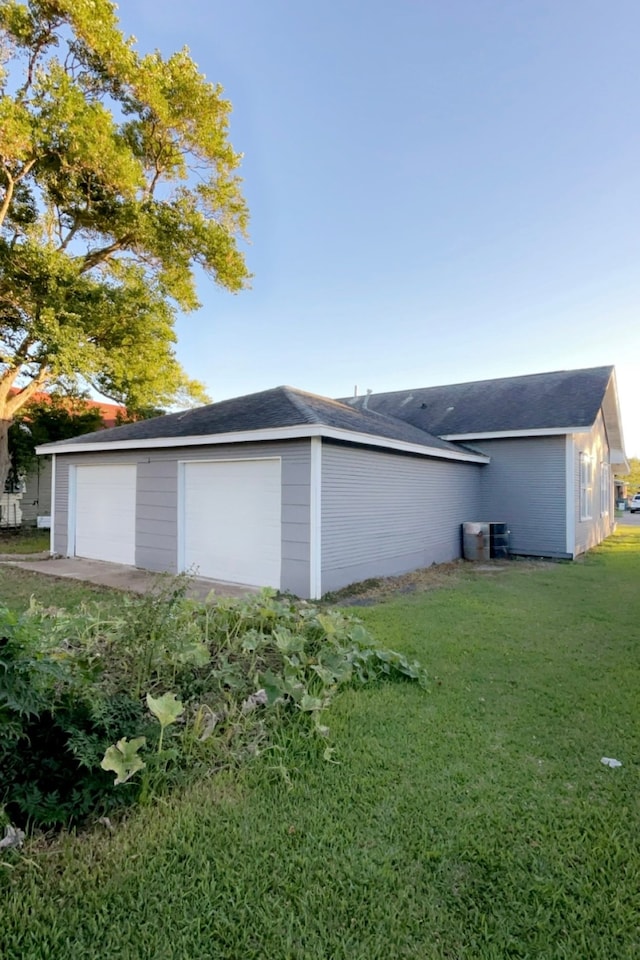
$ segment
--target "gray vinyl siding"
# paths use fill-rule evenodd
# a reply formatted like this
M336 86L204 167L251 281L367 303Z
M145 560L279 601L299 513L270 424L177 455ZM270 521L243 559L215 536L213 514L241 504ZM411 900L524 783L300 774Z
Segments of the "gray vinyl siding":
M485 468L477 465L356 448L324 441L322 445L322 514L321 531L322 553L322 589L324 593L370 577L397 575L435 563L451 561L461 556L461 523L477 516L479 509L478 474Z
M474 446L492 458L491 462L481 476L480 516L472 519L494 522L507 522L510 530L510 551L516 554L536 556L567 557L566 532L566 443L564 435L541 437L513 438L474 441Z
M597 545L613 532L615 519L613 497L613 477L610 469L611 482L608 510L605 514L601 514L600 484L600 462L609 459L609 445L602 416L600 412L590 433L574 434L571 439L573 446L574 481L575 551L576 556ZM580 502L580 453L586 453L593 457L594 466L593 471L592 504L591 518L582 520Z
M50 457L39 457L25 479L25 489L21 502L23 526L36 526L38 516L49 516L51 512L51 478L52 470Z
M307 439L284 442L269 442L130 451L96 452L56 455L56 494L54 542L54 552L67 555L68 500L68 479L70 465L137 464L136 552L135 557L136 566L160 572L176 573L178 560L178 517L178 461L219 460L280 456L282 463L282 553L281 588L304 597L309 595L310 489L310 443Z

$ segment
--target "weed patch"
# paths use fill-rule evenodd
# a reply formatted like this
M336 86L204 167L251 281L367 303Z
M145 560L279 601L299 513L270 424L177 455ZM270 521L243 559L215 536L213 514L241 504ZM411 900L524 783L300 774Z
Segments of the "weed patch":
M31 604L22 614L0 607L0 765L3 770L2 801L11 820L21 827L49 827L81 822L90 814L103 814L121 804L145 803L186 779L257 754L269 744L276 729L296 719L318 740L326 760L332 755L325 715L336 692L342 687L394 676L425 682L424 672L418 663L376 644L358 620L337 611L321 611L312 605L279 599L267 591L257 598L203 604L185 598L187 581L177 578L158 593L144 597L123 597L117 605L87 604L73 612Z

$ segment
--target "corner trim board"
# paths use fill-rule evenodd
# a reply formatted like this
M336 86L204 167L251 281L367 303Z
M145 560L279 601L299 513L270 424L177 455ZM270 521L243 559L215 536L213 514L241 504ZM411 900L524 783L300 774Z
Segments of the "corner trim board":
M575 517L576 512L575 495L575 461L574 440L572 434L567 434L565 446L565 473L566 481L565 498L566 520L566 552L573 558L576 554L575 531L576 520Z
M50 531L50 542L49 551L52 556L55 552L55 511L56 489L56 455L52 454L51 490L51 499L50 520L51 524Z
M309 566L310 574L310 599L319 599L322 595L322 549L321 536L322 514L322 437L311 437L310 464L310 562Z

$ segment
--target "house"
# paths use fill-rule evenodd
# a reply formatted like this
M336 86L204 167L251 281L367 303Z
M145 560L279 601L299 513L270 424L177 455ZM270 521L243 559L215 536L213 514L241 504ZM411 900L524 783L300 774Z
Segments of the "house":
M0 525L21 526L36 526L38 516L51 516L52 469L50 456L40 456L25 477L8 480L4 498L0 497ZM83 399L81 405L83 410L99 410L105 429L113 427L128 414L125 406L112 403ZM45 392L36 393L31 402L36 404L51 403L52 399L51 395ZM11 389L11 395L20 392L16 389ZM3 525L3 517L7 518Z
M272 587L312 598L367 577L392 575L461 557L461 523L474 520L508 522L514 554L571 559L608 536L614 527L612 471L625 461L614 369L603 367L332 400L285 386L40 447L37 452L53 456L52 551L63 555L102 559L173 573L190 569L212 579Z

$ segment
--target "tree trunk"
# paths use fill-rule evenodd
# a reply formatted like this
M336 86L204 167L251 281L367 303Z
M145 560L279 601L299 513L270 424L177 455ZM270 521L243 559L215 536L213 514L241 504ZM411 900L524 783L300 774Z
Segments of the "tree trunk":
M8 443L8 434L11 421L0 418L0 497L4 493L5 485L9 472L11 464Z

